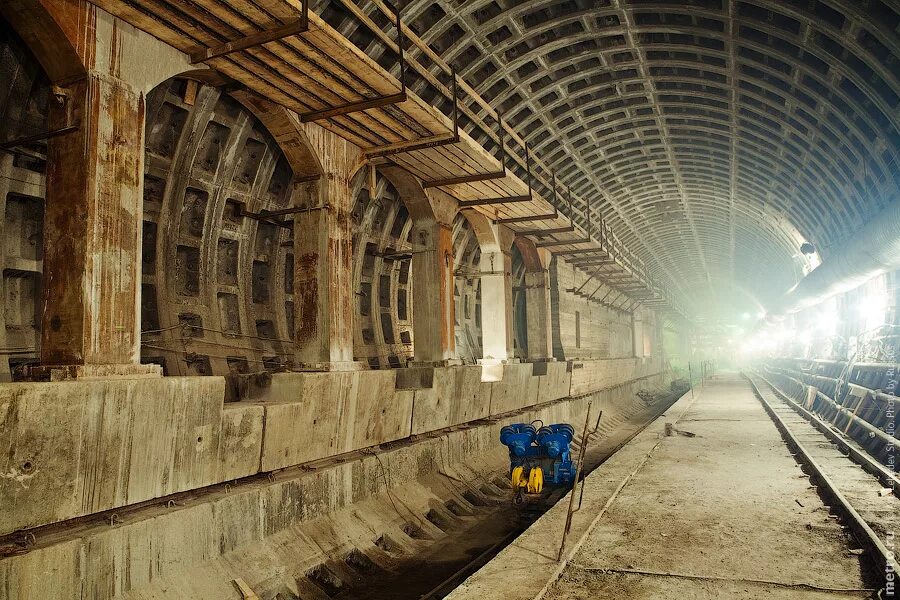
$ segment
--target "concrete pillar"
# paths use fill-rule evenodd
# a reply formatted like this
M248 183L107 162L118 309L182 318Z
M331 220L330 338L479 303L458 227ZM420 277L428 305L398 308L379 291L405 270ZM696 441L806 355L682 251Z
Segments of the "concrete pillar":
M454 321L455 306L454 293L454 262L451 224L432 218L414 219L413 229L414 251L412 259L412 281L414 362L420 364L448 364L456 359Z
M150 367L140 367L140 278L144 127L144 96L119 79L94 72L65 89L65 96L55 96L50 103L50 130L61 128L68 123L78 123L78 130L48 140L48 165L46 183L44 278L41 361L45 365L77 366L76 372L98 371L124 372L151 372Z
M294 215L294 275L296 363L299 367L320 370L354 370L366 368L365 364L353 360L353 304L355 297L352 274L352 231L351 214L353 199L350 181L363 162L358 149L318 126L311 125L306 127L309 140L321 162L323 176L317 181L296 187L294 205L309 209Z
M387 166L378 169L398 192L412 220L412 288L413 366L445 366L459 363L455 345L455 270L452 233L452 224L458 211L458 202L440 189L425 190L419 180L403 168Z
M552 359L552 331L549 263L553 255L545 249L535 248L538 260L537 264L530 263L526 258L525 287L526 317L527 327L527 358L531 360L540 361Z
M55 85L49 106L49 130L54 131L74 125L74 130L48 139L45 209L41 355L42 369L55 378L125 375L160 375L157 365L140 365L140 283L144 138L144 96L151 88L187 67L187 57L152 37L144 35L86 1L25 3L14 0L4 8L30 44ZM146 60L148 54L154 57L150 67Z
M632 345L632 356L638 358L643 357L643 335L642 322L636 313L631 313Z
M504 226L486 223L487 231L480 225L473 224L481 245L480 269L481 273L481 308L483 360L506 361L514 356L513 330L512 281L512 260L511 249L515 234Z

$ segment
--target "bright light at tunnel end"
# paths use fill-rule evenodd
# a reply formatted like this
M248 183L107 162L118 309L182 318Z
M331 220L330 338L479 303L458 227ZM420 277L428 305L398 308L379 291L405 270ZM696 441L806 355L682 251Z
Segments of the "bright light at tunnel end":
M739 346L740 357L745 360L751 360L784 354L790 346L800 346L803 350L815 343L819 343L837 336L842 321L835 303L827 300L804 311L803 326L795 326L796 318L781 319L767 318L766 312L760 311L756 316L760 323L755 332ZM845 318L859 320L865 331L872 331L885 324L891 300L883 289L873 289L859 299L854 311L845 314ZM746 321L749 313L742 313L741 320Z

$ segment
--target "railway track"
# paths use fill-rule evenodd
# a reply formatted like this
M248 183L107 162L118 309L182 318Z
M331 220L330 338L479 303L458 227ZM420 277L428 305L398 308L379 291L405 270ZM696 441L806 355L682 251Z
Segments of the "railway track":
M897 598L900 592L896 587L898 568L896 556L900 539L900 480L894 472L871 457L855 442L788 396L759 374L746 375L766 411L775 423L794 455L833 510L837 512L879 570L881 586L878 598Z

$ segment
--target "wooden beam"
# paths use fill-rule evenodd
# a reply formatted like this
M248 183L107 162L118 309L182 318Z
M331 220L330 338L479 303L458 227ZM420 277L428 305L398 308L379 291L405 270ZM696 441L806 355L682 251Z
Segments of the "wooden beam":
M408 96L405 90L395 94L387 95L320 110L308 112L300 115L301 121L305 123L333 118L334 117L404 102L408 100Z
M191 64L203 63L213 59L279 40L308 31L309 27L308 20L308 14L304 11L303 16L285 25L246 36L246 37L223 44L217 47L204 49L191 55ZM304 0L304 6L308 3Z
M540 215L504 218L494 220L494 223L499 224L508 224L544 220L552 220L560 218L558 212Z
M520 196L515 196L494 198L477 200L459 201L459 208L467 208L490 205L519 203L533 201L534 198L530 195L522 195Z
M538 247L549 247L572 244L587 243L593 242L593 239L589 237L584 237L586 238L582 238L571 240L558 240L536 243L535 246Z

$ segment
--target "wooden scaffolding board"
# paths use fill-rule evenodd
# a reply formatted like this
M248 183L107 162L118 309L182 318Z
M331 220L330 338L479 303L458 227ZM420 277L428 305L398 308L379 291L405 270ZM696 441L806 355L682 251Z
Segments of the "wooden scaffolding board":
M298 0L91 0L94 4L215 69L244 88L304 115L318 114L317 123L365 150L454 134L454 122L406 88L384 68ZM557 229L570 225L569 218L559 213L553 220L546 217L557 209L508 168L515 162L508 157L507 171L500 177L440 187L462 202L472 202L474 209L495 220L542 217L534 221L523 221L508 225L514 230ZM457 142L394 154L391 160L426 182L499 172L503 167L502 162L462 130ZM554 245L554 253L600 246L599 241ZM552 234L543 240L582 239L584 234L577 226L572 234ZM378 99L396 97L405 91L405 100L378 105ZM364 107L341 114L340 108L349 106ZM613 263L625 270L631 270L617 257ZM481 206L475 201L494 200ZM295 25L304 20L302 31ZM516 199L505 203L502 198Z

